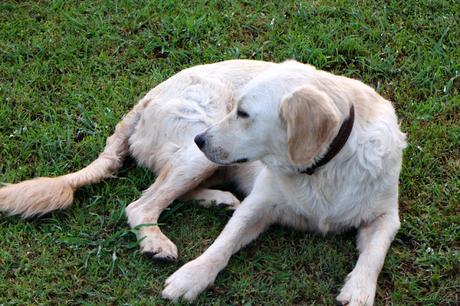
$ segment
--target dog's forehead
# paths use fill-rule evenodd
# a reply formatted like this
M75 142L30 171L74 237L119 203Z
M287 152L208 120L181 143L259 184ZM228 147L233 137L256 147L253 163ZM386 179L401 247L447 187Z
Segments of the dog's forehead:
M238 97L237 100L238 105L242 107L250 107L251 105L255 105L262 104L266 106L273 105L277 104L281 98L284 94L284 90L282 86L278 83L264 83L260 82L260 83L251 84L245 88Z
M246 111L257 113L263 113L268 111L273 107L269 107L276 103L273 96L266 92L259 92L255 94L242 95L237 103L239 109Z
M281 65L262 75L256 77L247 84L244 87L241 91L237 101L243 105L247 103L246 101L253 103L257 101L265 103L271 101L275 105L279 104L285 95L292 92L297 87L308 82L308 77L306 73L305 67L283 67L286 65Z

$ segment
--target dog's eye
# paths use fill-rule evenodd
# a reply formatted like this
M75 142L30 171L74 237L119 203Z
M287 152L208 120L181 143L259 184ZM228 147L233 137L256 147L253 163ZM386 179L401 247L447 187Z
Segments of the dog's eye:
M241 118L248 118L249 116L250 115L246 112L241 110L237 110L237 116Z

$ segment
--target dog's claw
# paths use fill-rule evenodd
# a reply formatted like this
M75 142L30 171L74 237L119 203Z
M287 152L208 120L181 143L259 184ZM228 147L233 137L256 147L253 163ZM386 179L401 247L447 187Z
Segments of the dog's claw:
M156 254L158 254L158 252L145 252L143 253L142 253L144 257L146 257L148 259L153 259Z
M218 206L216 207L224 209L224 208L228 208L232 205L225 203L220 203L216 205Z
M169 256L159 256L159 253L157 252L146 252L142 254L148 259L157 262L173 262L177 260L177 258L167 255Z
M145 257L151 260L165 262L170 262L175 261L178 257L178 253L177 248L165 235L158 231L151 232L147 231L142 232L143 238L140 242L140 246L141 252Z

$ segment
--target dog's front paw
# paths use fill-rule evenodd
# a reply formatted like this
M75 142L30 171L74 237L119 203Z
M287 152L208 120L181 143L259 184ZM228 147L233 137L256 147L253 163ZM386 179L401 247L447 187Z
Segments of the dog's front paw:
M213 283L218 272L208 263L199 260L195 260L186 264L168 278L165 283L165 288L162 293L162 297L175 302L182 298L192 303L200 293Z
M178 251L176 245L157 228L148 228L141 230L139 235L140 239L140 245L141 253L145 255L147 258L158 261L175 261L178 257Z
M336 299L338 305L359 306L369 306L373 305L375 296L376 284L374 280L370 279L364 275L359 273L353 272L348 275L347 280L339 295L338 295Z

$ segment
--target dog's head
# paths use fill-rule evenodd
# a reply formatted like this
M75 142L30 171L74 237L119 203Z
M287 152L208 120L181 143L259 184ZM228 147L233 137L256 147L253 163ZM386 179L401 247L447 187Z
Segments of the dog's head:
M305 83L297 84L284 79L277 79L276 75L255 80L247 85L238 100L235 109L220 122L195 137L195 143L210 160L218 164L227 165L248 161L263 160L269 157L278 161L285 161L297 167L311 164L317 156L332 139L340 123L339 111L331 98L325 93L313 86Z

